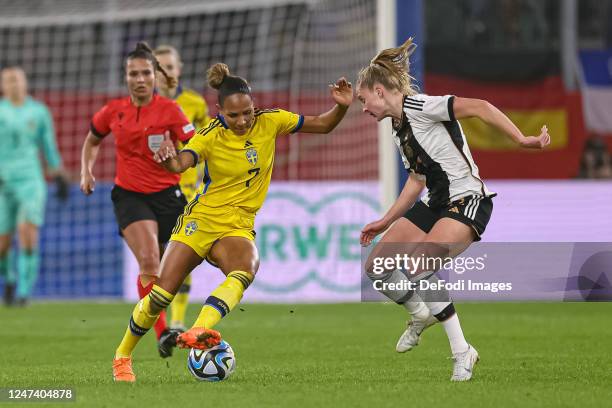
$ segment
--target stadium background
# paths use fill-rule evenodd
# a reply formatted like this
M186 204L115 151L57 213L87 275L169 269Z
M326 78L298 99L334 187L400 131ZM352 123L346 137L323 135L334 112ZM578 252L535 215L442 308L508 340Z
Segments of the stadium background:
M381 47L394 45L412 35L419 45L411 67L423 91L432 94L450 94L487 99L507 113L525 133L534 133L546 122L554 141L546 152L525 152L509 144L503 137L473 121L463 123L482 176L499 195L486 241L611 241L611 218L592 215L608 212L610 181L574 180L585 175L585 146L592 140L603 140L607 156L612 143L612 119L603 107L611 100L610 50L612 5L610 1L446 0L415 1L335 0L174 1L88 1L66 0L15 2L2 0L0 22L0 65L21 64L28 74L31 93L49 105L55 122L60 152L74 181L69 202L58 202L50 185L46 222L41 235L42 267L35 298L135 298L133 285L134 263L118 235L109 197L114 171L113 144L106 140L95 168L98 185L95 194L85 198L78 190L80 151L92 114L110 98L125 94L122 59L139 39L154 45L171 44L180 50L184 63L182 84L204 94L214 115L215 94L204 87L204 69L220 60L251 81L258 107L281 107L308 115L330 106L326 85L344 74L354 81L357 72ZM388 205L407 176L399 164L384 125L378 126L361 113L357 102L333 135L300 135L279 140L270 197L258 218L258 240L263 262L259 280L247 294L246 301L286 302L359 300L359 261L358 230ZM221 276L207 265L195 274L193 302L199 303Z

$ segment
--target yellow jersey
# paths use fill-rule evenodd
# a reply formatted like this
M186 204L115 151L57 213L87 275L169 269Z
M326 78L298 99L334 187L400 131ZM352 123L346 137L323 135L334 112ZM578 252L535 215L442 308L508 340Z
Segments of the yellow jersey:
M190 89L183 89L180 85L174 99L180 107L186 116L193 124L197 128L204 128L209 124L210 118L208 115L208 107L204 98L196 92ZM193 200L202 182L204 174L204 164L188 169L182 174L179 182L181 189L186 197L187 201ZM179 145L180 148L184 147L184 143Z
M207 128L199 130L190 140L182 151L192 153L197 163L204 163L204 183L198 192L197 204L215 208L226 206L234 206L254 214L260 209L266 196L271 179L274 160L276 137L296 132L302 127L304 116L279 109L267 109L265 110L256 110L253 125L245 135L237 135L228 128L221 115L211 122Z

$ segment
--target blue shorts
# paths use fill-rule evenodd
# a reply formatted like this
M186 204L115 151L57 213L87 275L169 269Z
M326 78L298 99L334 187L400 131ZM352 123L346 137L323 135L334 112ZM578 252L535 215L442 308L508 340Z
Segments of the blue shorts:
M14 232L18 224L29 223L39 226L43 225L44 219L47 190L45 180L39 177L17 181L0 181L0 235L8 234Z

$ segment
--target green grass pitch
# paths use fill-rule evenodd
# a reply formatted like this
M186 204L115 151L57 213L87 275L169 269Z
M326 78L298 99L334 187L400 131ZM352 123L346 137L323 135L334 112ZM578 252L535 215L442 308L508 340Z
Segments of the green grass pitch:
M292 305L241 305L217 327L236 352L237 368L231 379L221 383L201 383L193 380L186 367L186 350L177 350L172 358L163 361L157 356L153 330L142 340L133 357L137 384L113 384L111 372L111 359L128 321L132 305L117 303L36 303L25 309L0 308L0 387L74 387L78 401L62 405L90 407L273 407L544 407L608 406L612 403L611 358L612 332L609 304L549 303L461 304L457 306L467 339L478 349L481 359L471 383L449 383L451 368L448 344L440 324L428 330L415 350L400 355L394 351L395 343L404 328L405 312L393 304ZM192 322L199 307L191 305L187 321ZM0 403L0 407L17 404ZM48 404L34 403L38 408Z

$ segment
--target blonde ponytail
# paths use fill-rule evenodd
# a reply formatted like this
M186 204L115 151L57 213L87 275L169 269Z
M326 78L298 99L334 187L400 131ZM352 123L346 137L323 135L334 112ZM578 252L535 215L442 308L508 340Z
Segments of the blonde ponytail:
M416 47L411 37L398 47L386 49L380 52L373 58L368 66L361 69L358 75L358 87L364 86L372 90L375 83L379 83L391 90L397 90L406 95L413 95L419 92L413 84L414 78L409 74L410 56L414 51Z

